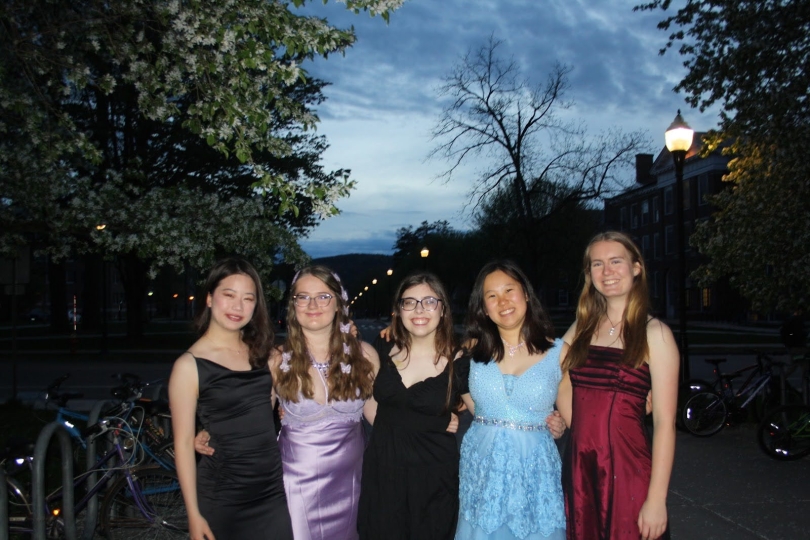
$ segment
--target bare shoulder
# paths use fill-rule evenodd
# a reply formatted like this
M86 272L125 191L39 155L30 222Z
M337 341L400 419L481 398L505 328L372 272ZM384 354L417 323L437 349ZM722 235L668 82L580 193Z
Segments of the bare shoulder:
M653 317L649 319L647 326L647 340L650 347L663 346L671 346L676 344L674 336L670 328L661 320Z
M576 331L577 324L575 320L565 333L562 338L565 344L570 345L574 338Z
M188 370L192 370L196 373L197 370L196 365L196 360L193 354L190 351L186 351L178 357L175 361L173 367L173 372L178 371L188 372Z
M371 344L362 341L360 342L364 357L373 365L375 374L378 370L380 365L379 357L377 352Z

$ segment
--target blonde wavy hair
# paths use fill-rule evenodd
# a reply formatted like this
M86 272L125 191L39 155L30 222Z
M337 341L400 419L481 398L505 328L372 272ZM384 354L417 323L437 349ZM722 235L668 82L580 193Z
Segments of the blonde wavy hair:
M607 313L607 303L605 298L595 287L592 280L590 252L593 245L599 242L616 242L624 246L630 256L631 263L639 263L640 271L634 278L625 310L622 316L623 323L621 336L625 346L621 361L627 366L640 367L649 356L649 348L647 340L647 327L650 309L646 270L642 254L636 245L628 235L615 231L606 231L593 237L586 248L583 259L584 285L578 301L576 317L577 325L575 334L562 367L566 370L579 367L585 364L591 340L597 329L600 320Z

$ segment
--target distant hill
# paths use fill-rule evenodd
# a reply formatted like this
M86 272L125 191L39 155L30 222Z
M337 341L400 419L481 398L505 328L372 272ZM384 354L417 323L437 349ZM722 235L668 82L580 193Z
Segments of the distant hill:
M377 291L380 301L392 291L395 284L395 281L388 285L386 271L394 266L392 256L373 254L347 254L335 256L313 259L311 263L324 265L335 271L340 277L350 296L353 297L363 290L364 286L372 287L371 281L376 278L379 282L376 286L381 288ZM398 279L395 275L391 279Z

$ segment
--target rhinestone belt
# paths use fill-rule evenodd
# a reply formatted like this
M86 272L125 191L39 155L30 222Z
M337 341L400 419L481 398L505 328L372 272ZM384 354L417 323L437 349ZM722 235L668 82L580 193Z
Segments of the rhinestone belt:
M498 419L485 418L480 416L474 416L474 422L485 425L495 426L524 431L540 431L547 430L547 426L544 424L530 424Z

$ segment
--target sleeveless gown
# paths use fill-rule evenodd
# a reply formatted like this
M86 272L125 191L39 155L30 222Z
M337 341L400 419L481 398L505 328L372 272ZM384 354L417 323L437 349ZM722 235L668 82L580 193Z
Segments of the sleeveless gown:
M213 456L202 456L197 467L197 487L199 508L218 540L292 540L293 536L283 485L281 463L274 426L271 399L272 377L268 368L261 368L248 371L233 371L212 361L195 357L199 381L198 415L210 436L210 443L216 450Z
M487 363L470 362L469 391L475 404L475 417L462 442L460 470L460 513L456 540L508 539L561 540L565 538L565 518L561 479L561 467L559 451L546 425L545 419L552 412L561 376L559 358L562 342L559 338L546 353L545 357L519 376L502 374L495 360Z
M390 357L393 345L376 342L381 365L374 384L374 394L378 407L368 447L365 451L358 528L362 540L437 540L452 539L455 531L458 511L458 473L459 453L455 435L446 431L451 417L445 409L449 370L405 388L399 372Z
M362 459L365 439L361 420L364 401L359 399L347 401L329 401L327 382L319 372L320 377L313 384L323 384L326 389L326 405L300 395L297 402L281 400L284 413L279 441L284 474L284 483L294 532L295 540L353 540L357 538L356 528Z
M568 539L621 540L639 540L639 531L637 522L640 509L646 498L651 473L651 444L644 423L647 394L652 386L647 363L638 368L627 367L620 364L623 349L591 345L585 365L569 371L573 393L570 438L565 458L563 479L566 495L566 511L568 519Z

